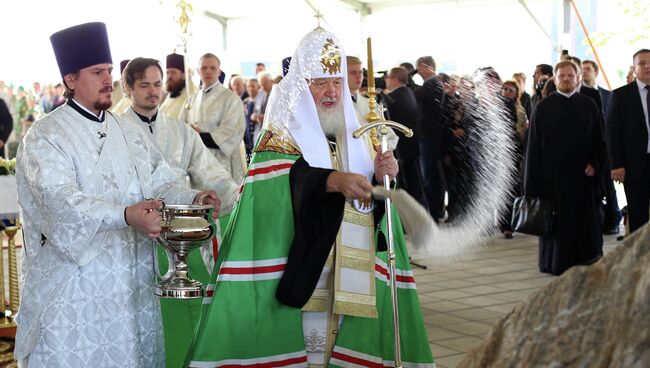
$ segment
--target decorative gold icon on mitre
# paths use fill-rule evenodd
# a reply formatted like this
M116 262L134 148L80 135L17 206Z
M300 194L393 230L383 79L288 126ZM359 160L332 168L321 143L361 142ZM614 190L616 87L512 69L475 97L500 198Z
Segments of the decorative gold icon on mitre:
M323 72L326 72L332 75L336 74L341 72L341 54L340 47L334 43L334 41L330 38L328 38L323 46L321 53L321 63L323 67Z

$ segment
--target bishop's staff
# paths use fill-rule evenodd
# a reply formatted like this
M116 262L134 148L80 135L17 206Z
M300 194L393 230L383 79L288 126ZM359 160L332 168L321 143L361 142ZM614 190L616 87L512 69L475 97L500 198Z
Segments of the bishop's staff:
M379 142L380 148L378 153L379 155L388 150L388 137L389 129L393 128L399 130L407 137L412 137L413 131L405 126L395 122L386 120L376 112L376 104L375 97L376 93L374 79L371 43L371 38L367 38L368 65L368 91L370 111L366 117L368 124L364 125L353 132L353 138L359 138L368 131L374 132L371 136L373 143ZM396 275L396 261L392 223L391 200L388 196L385 200L385 212L387 229L389 272L391 291L391 298L393 317L394 339L395 367L402 368L399 325L399 314L397 290ZM390 190L390 178L387 173L384 177L384 189Z

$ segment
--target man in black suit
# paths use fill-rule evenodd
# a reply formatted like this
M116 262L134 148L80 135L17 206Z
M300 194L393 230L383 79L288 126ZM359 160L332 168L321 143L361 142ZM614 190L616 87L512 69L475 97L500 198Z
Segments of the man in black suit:
M607 108L604 103L608 103L612 92L603 89L598 86L596 82L598 68L596 63L590 60L581 61L575 57L568 58L578 64L581 68L581 77L582 81L579 87L579 92L592 98L596 103L604 118ZM619 226L622 216L618 203L616 192L613 181L610 176L604 175L602 178L601 188L603 192L606 204L603 207L604 218L603 219L603 233L610 235L619 233ZM604 160L604 171L608 173L611 169L608 160ZM607 91L607 102L604 101L603 97L604 93L600 91Z
M4 157L6 143L13 128L13 119L8 107L3 99L0 99L0 158Z
M541 92L543 88L546 81L547 80L553 77L553 66L546 64L537 65L533 74L533 79L534 93L531 99L531 111L534 111L537 104L542 98ZM532 117L532 114L528 117Z
M408 80L406 84L409 89L414 90L415 90L420 87L414 82L412 77L417 73L417 71L413 65L408 62L404 62L399 65L399 66L407 70L408 74Z
M579 84L577 88L577 92L581 93L593 99L601 113L603 109L600 93L594 88L589 88L584 85L583 80L584 79L582 67L582 61L578 58L574 56L569 56L567 55L564 60L569 60L573 62L577 65L578 69Z
M418 161L419 157L419 130L417 124L419 117L419 112L417 103L414 92L407 86L409 74L405 68L399 67L391 69L385 76L386 85L389 91L389 98L386 98L388 113L391 120L402 124L413 130L414 134L412 138L407 138L401 132L396 131L399 138L396 151L402 174L403 186L407 191L410 194L424 206L427 207L427 203L422 180Z
M443 113L444 95L442 82L436 74L436 63L430 55L419 58L416 62L416 69L424 81L423 85L414 92L420 111L420 122L419 126L421 130L420 151L420 161L430 212L433 218L437 220L445 217L444 199L444 177L442 173L442 147L445 131Z
M628 203L629 228L631 232L648 222L650 202L650 141L649 137L650 93L650 49L640 49L633 57L636 79L630 83L613 91L606 120L606 133L608 153L612 169L611 174L612 179L623 183Z
M597 83L597 79L599 71L598 66L594 61L590 60L583 60L582 63L582 84L581 89L590 88L599 91L598 92L602 106L601 109L604 117L606 116L608 107L611 97L611 91L601 87Z

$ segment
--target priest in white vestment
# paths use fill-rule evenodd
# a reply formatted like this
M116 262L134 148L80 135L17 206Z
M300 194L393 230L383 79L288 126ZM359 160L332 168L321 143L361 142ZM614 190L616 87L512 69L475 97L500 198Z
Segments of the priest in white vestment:
M178 119L170 118L160 113L158 104L162 98L162 70L158 61L154 59L144 58L137 58L126 68L124 75L124 85L127 95L130 100L130 108L121 116L141 128L161 152L164 158L177 173L183 182L188 176L190 187L198 190L213 189L221 200L220 213L225 214L230 212L238 192L238 185L224 168L203 143L198 133L188 125Z
M20 206L22 210L24 239L23 262L23 290L20 309L15 320L17 325L15 357L21 367L55 367L70 368L99 366L124 367L163 367L164 359L159 303L153 292L154 279L153 264L154 238L160 235L159 201L147 201L146 198L164 197L166 202L172 204L206 203L218 206L218 199L213 191L203 192L187 189L141 129L106 111L111 106L112 78L112 63L106 28L103 23L87 23L59 31L50 37L66 90L67 103L35 123L24 138L18 153L16 173Z
M199 72L202 83L201 90L191 96L189 102L190 108L184 112L181 119L191 125L199 134L204 144L210 149L213 154L230 173L234 180L239 183L244 176L246 167L245 150L243 140L246 126L243 106L240 98L221 84L218 78L221 73L219 59L214 55L209 53L201 56Z
M187 106L188 97L196 92L197 88L189 78L190 86L186 86L185 68L184 55L173 53L166 56L166 78L165 87L167 95L160 107L160 111L166 116L176 119L180 119L183 112Z
M120 80L113 83L112 100L113 104L109 110L110 111L115 114L122 114L127 111L130 105L128 97L125 95L123 85L123 79L122 75L124 70L130 59L125 59L120 62Z

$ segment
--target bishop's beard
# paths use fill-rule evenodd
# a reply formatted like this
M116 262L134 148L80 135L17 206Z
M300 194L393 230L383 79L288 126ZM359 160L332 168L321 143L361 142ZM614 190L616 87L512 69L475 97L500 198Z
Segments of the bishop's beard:
M341 133L345 131L345 122L343 110L343 107L341 103L337 103L333 108L329 109L324 108L319 104L317 108L318 115L321 127L326 136L331 136L336 137Z

